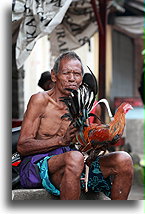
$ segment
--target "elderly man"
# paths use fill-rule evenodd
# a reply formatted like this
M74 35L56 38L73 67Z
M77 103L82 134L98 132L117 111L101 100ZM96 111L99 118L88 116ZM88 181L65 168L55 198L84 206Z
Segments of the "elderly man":
M20 177L22 188L32 188L43 187L53 194L60 195L60 200L79 200L80 194L80 189L84 186L80 180L84 169L84 158L81 152L71 148L70 144L76 136L77 129L66 119L61 116L68 112L65 103L60 101L60 97L68 96L70 92L65 88L76 89L81 85L83 76L83 70L82 63L78 55L73 52L66 52L59 56L56 61L52 70L51 75L52 80L55 84L51 90L34 94L30 99L27 109L25 113L17 148L22 158L22 161L20 167ZM90 167L89 180L89 190L92 190L96 192L102 191L113 200L126 200L128 196L131 187L133 171L131 158L126 152L115 152L103 156L96 159L96 161L92 163L92 167Z

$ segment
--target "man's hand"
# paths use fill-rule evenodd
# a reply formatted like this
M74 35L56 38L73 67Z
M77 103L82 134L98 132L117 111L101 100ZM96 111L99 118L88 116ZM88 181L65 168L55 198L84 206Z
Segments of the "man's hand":
M76 129L72 123L68 128L62 140L63 144L67 146L67 145L71 145L70 144L76 136L77 131L77 127Z

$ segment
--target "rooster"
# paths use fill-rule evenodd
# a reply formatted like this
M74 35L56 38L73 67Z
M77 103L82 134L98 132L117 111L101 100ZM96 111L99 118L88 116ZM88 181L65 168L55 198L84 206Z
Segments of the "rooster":
M126 121L125 116L126 113L131 109L133 109L131 105L129 103L123 102L118 108L116 112L112 121L108 124L90 124L90 125L83 128L83 132L81 136L78 136L81 146L80 149L83 152L89 152L93 151L92 154L94 153L98 153L102 150L105 152L108 147L117 143L120 138L121 138L123 134ZM82 139L83 137L83 141Z

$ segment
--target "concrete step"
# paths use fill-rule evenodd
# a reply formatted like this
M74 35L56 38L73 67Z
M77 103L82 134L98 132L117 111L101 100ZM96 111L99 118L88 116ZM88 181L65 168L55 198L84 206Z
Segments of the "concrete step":
M44 189L14 189L16 190L12 190L12 200L59 200L59 197L52 195L49 193ZM80 200L111 200L102 193L98 193L100 194L91 192L85 193L86 192L81 192Z

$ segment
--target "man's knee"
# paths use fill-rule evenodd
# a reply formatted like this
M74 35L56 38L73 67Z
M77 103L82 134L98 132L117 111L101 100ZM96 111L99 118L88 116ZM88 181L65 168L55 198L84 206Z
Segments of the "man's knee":
M114 159L116 168L118 173L124 173L128 175L131 175L132 177L133 173L133 164L131 156L126 152L117 152Z
M72 173L77 176L81 176L80 175L84 167L84 158L82 154L80 152L76 151L69 151L71 152L67 152L65 159L66 166L65 167L65 171L68 172L68 171Z

